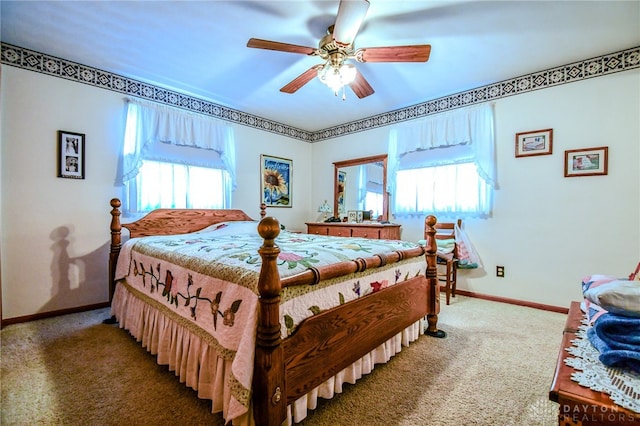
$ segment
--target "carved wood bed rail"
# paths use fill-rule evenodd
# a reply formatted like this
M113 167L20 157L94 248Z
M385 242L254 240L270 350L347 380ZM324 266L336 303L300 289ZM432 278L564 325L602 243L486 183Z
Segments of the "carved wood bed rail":
M263 204L257 231L264 241L258 251L262 259L258 282L259 306L252 391L254 419L258 425L280 425L286 418L287 405L336 374L415 322L426 316L428 325L424 333L437 337L445 337L445 333L437 328L437 316L439 309L439 298L437 284L435 229L436 217L426 217L427 239L426 246L342 262L317 269L313 268L281 281L277 265L280 249L275 242L281 228L276 218L266 216ZM298 285L312 285L324 280L383 266L418 256L425 256L427 265L425 276L418 276L313 316L302 322L295 333L285 339L281 339L280 308L280 293L283 287ZM120 199L111 199L111 248L109 258L109 282L111 299L115 288L115 269L121 246L121 232L123 227L129 230L130 237L157 235L182 234L199 230L218 222L253 220L240 210L173 209L155 210L136 222L120 224Z

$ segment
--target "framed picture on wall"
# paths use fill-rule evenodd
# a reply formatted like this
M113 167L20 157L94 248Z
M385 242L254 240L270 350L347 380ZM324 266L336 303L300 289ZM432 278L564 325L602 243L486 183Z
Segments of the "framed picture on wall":
M540 130L517 133L515 140L515 157L535 156L542 155L548 155L552 154L553 130L551 129Z
M77 179L85 179L85 134L63 131L58 131L57 162L58 177Z
M262 203L269 207L292 207L292 160L266 155L261 155L261 195Z
M595 148L577 149L565 151L565 156L564 177L570 177L590 176L599 175L608 175L608 147L597 147Z

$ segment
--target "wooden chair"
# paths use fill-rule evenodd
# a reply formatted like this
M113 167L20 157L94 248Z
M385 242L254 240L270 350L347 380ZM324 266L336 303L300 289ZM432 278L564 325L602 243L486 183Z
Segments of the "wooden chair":
M438 281L445 283L446 304L450 305L450 298L455 296L457 280L458 258L458 245L454 242L453 250L449 253L437 252L437 264L442 266L438 272ZM437 231L435 236L436 240L455 240L455 229L456 223L458 227L462 227L462 222L459 218L455 224L454 222L438 222L434 227ZM425 239L426 237L426 220L425 222Z

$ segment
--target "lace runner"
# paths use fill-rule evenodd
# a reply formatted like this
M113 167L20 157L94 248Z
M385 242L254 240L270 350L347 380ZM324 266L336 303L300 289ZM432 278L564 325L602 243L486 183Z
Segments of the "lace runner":
M583 322L576 333L577 339L572 340L572 346L565 349L576 358L565 357L565 363L578 371L572 373L571 379L581 385L596 391L608 394L613 402L632 411L640 413L640 376L630 371L624 371L620 369L607 367L598 360L599 353L591 343L586 334L588 326Z

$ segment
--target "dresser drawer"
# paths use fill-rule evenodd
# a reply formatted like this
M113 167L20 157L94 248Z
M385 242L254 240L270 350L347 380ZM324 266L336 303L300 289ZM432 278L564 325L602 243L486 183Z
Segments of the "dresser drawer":
M317 225L308 225L308 234L323 235L329 235L329 229L327 226Z
M343 226L345 227L329 227L328 229L328 233L327 235L333 236L344 237L348 237L352 236L352 229L349 227Z
M357 237L373 239L380 239L380 229L372 228L362 228L359 227L351 229L351 237Z

